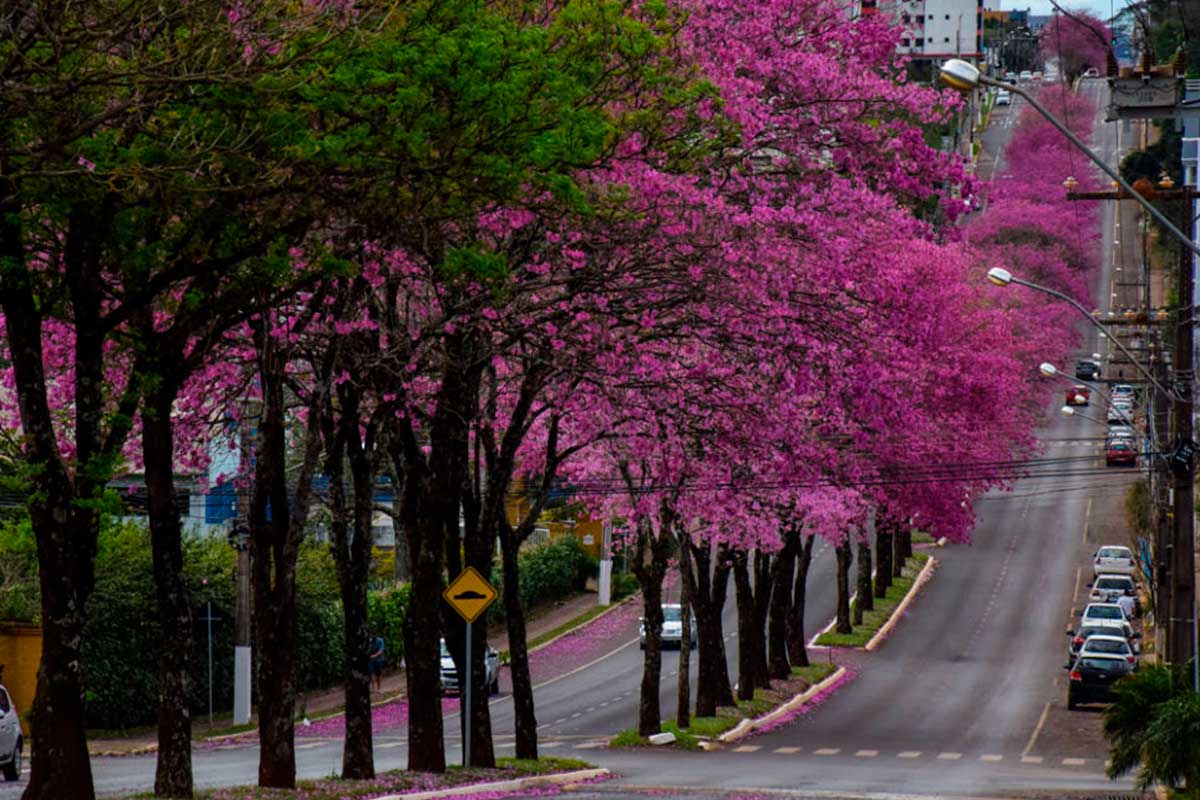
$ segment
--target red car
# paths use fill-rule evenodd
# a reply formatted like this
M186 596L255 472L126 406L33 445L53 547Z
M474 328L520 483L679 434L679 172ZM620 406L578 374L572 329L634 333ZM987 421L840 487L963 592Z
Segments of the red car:
M1080 385L1075 385L1065 391L1065 401L1067 405L1089 405L1089 390L1086 386Z
M1133 441L1126 439L1110 439L1106 444L1105 454L1106 458L1106 465L1135 465L1137 458L1137 452Z

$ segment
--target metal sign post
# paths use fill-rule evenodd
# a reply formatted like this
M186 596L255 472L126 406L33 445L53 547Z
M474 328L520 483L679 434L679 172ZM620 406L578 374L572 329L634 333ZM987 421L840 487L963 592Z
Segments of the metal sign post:
M443 599L465 620L465 668L462 682L464 703L462 716L463 762L465 767L471 767L471 731L473 719L472 692L472 680L474 665L472 646L472 623L479 618L496 599L497 595L495 588L472 567L468 567L444 590Z

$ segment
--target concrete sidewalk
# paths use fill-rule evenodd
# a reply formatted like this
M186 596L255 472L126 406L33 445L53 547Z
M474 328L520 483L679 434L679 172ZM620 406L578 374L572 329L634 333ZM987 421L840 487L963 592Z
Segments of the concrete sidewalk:
M532 640L573 620L596 606L597 596L594 591L586 591L571 598L537 610L527 622L527 639ZM130 732L129 736L89 739L89 752L94 756L136 755L154 752L157 748L157 737L154 728ZM340 711L344 706L344 690L340 685L323 691L301 694L297 699L297 714L309 717L323 716ZM403 696L406 688L406 677L403 668L383 674L380 692L372 692L372 703L377 704L391 702ZM204 739L216 732L227 732L232 726L232 716L226 712L215 716L211 729L206 715L197 716L193 724L193 742ZM506 627L502 625L489 629L489 642L498 651L508 650L508 639ZM252 716L252 723L258 719Z

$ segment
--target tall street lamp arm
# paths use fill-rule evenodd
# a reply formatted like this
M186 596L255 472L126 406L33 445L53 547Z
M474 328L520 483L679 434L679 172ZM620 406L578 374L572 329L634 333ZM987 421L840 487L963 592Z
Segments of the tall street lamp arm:
M1018 278L1010 275L1009 280L1013 283L1050 295L1067 303L1080 312L1089 322L1100 330L1131 362L1140 374L1151 384L1168 398L1177 399L1177 395L1164 387L1144 368L1127 348L1114 336L1110 335L1105 326L1093 317L1091 313L1072 297L1056 290Z
M978 79L981 84L1005 89L1022 97L1059 131L1071 141L1074 146L1085 154L1175 237L1195 254L1200 257L1200 247L1194 242L1150 202L1139 193L1115 170L1110 167L1070 130L1057 119L1029 93L1017 85L997 80L981 74Z

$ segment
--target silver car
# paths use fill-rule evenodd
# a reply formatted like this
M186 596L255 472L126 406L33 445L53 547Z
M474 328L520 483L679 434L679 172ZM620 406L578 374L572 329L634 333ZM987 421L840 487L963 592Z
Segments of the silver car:
M443 692L456 693L460 691L457 668L443 638L440 643L440 660L441 680ZM500 657L498 651L487 644L485 660L485 683L488 693L492 695L499 694Z
M662 609L664 620L660 638L663 646L669 645L680 646L682 641L682 608L680 604L662 604ZM642 618L640 628L640 647L645 649L646 635L644 618ZM694 616L691 625L690 645L695 646L697 637Z
M6 689L0 685L0 768L6 781L16 781L20 779L22 768L22 755L23 741L17 709Z
M1116 575L1102 574L1096 577L1089 594L1089 601L1093 603L1115 603L1118 598L1128 593L1136 592L1136 587L1132 578L1127 575Z

